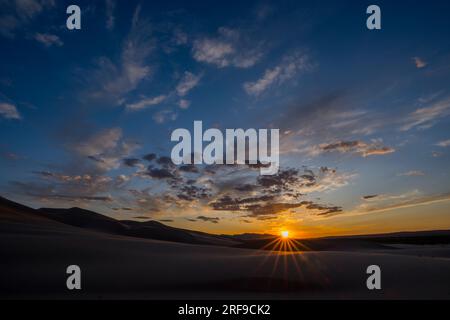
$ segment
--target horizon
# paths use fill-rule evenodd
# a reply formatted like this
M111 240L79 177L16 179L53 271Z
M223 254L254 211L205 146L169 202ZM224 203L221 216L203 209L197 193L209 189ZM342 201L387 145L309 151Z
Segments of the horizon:
M207 11L203 2L187 3L175 1L169 3L77 1L82 10L81 30L67 30L65 8L69 2L37 1L39 7L13 2L0 2L0 19L6 21L0 31L3 55L0 64L0 195L33 208L52 207L79 207L119 220L154 220L172 227L218 234L268 233L278 235L285 230L295 239L419 231L450 230L450 27L447 3L404 5L390 1L377 1L383 11L382 30L367 30L366 25L366 6L345 1L310 4L287 1L282 5L269 1L250 1L243 3L218 3ZM174 164L170 156L174 144L170 134L179 128L192 128L195 121L202 121L204 127L224 131L232 128L279 129L280 164L276 175L260 175L261 165Z
M386 233L379 233L357 234L352 234L334 235L330 236L324 235L315 237L301 238L295 238L295 240L319 239L334 238L356 237L375 236L385 236L397 234L411 233L434 232L450 232L450 229L425 229L427 230L404 231L398 231ZM140 220L125 219L121 220L116 219L104 214L87 209L79 207L46 207L32 208L30 209L39 210L53 209L62 210L67 210L78 209L87 211L104 216L104 217L111 218L119 222L124 221L133 221L145 223L150 221L159 223L166 226L171 227L163 222L165 221L154 220L152 219L146 221ZM254 232L250 232L248 233L235 233L231 234L221 233L210 233L208 234L219 236L231 236L254 235L264 235L279 238L283 236L279 234L260 233ZM3 199L12 202L16 204L24 205L6 198L0 195L0 199ZM186 229L183 230L198 232L205 232L200 230ZM292 239L293 237L289 235L288 237Z

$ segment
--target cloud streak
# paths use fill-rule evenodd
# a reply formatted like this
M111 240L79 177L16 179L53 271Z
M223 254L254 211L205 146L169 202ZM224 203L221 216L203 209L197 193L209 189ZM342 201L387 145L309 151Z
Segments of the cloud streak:
M28 25L38 16L43 12L55 6L55 0L15 0L13 1L0 1L0 35L9 38L14 38L16 34L22 30L22 28Z
M434 102L430 106L426 107L420 108L411 113L404 119L403 124L400 128L401 131L407 131L415 128L418 129L427 129L431 127L440 119L446 117L450 114L450 97L442 100Z
M149 98L144 98L139 101L132 103L126 104L126 110L131 111L138 111L153 106L160 104L166 100L167 96L165 95L160 95L155 97Z
M22 119L22 118L15 105L8 103L2 102L4 103L0 103L0 116L6 119L11 119L18 120Z
M122 46L120 59L116 64L104 56L97 60L98 67L94 74L90 96L93 98L110 100L116 104L119 101L123 101L125 95L130 92L136 89L141 82L150 77L152 69L148 64L147 61L154 49L154 41L152 37L152 30L150 24L147 20L140 17L140 5L135 10L133 16L130 31Z
M249 68L255 65L260 60L263 55L259 44L256 44L237 29L234 29L226 27L222 27L217 30L217 35L213 37L202 37L194 41L192 49L192 56L197 61L213 65L219 68L222 68L231 66L239 68Z
M375 155L384 155L389 154L395 152L395 149L390 147L384 146L381 143L381 141L375 140L370 143L367 143L363 141L355 140L350 141L339 141L331 143L325 144L321 144L310 149L310 155L317 155L330 152L349 153L357 154L363 157L367 157Z
M64 44L63 43L57 35L45 33L36 33L34 37L36 41L40 42L41 43L47 47L56 46L61 46Z
M272 87L278 86L291 79L301 73L311 69L312 66L307 55L303 53L298 52L291 55L288 55L283 58L281 63L273 68L266 70L261 78L253 82L246 82L243 86L248 95L258 96Z
M176 93L181 97L185 96L187 93L197 86L200 80L201 76L199 75L194 75L193 73L186 71L183 76L176 88Z

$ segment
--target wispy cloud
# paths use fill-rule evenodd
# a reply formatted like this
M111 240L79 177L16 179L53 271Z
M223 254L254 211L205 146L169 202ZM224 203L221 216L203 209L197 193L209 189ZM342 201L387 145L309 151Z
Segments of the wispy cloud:
M432 127L435 123L435 122L444 117L450 115L450 97L442 100L434 102L429 106L418 109L408 115L403 121L404 124L400 127L400 131L407 131L414 128L422 129L426 129Z
M352 216L384 212L397 209L409 208L437 203L446 202L450 201L450 193L439 194L423 195L417 189L412 191L400 194L396 194L388 195L390 194L379 195L376 197L369 199L365 199L364 202L355 208L344 213L345 216Z
M303 53L298 52L291 55L285 56L280 64L273 68L266 70L261 78L253 82L246 82L243 86L248 95L258 96L272 87L280 85L296 76L302 72L310 70L312 66L307 55Z
M220 218L216 217L209 217L203 216L199 216L195 219L199 220L203 220L201 221L214 223L216 224L219 223Z
M123 44L120 61L116 63L112 62L109 58L103 57L98 60L98 67L94 74L92 86L90 95L95 98L107 99L115 102L123 100L124 95L136 89L141 82L149 77L152 69L146 62L153 50L154 46L150 24L147 20L140 17L140 6L138 6L134 12L131 25L131 29Z
M382 155L389 154L395 152L394 148L382 145L382 141L374 139L369 143L362 141L358 140L346 141L339 141L330 143L322 144L315 146L309 148L309 154L313 156L328 152L351 153L361 155L359 156L366 157L376 155Z
M115 22L115 18L114 13L116 5L116 4L115 0L105 0L105 4L106 22L106 27L108 30L112 30L114 28Z
M0 116L7 119L14 119L19 120L22 118L15 105L8 103L0 103Z
M153 119L156 123L160 124L164 123L168 121L173 121L177 119L178 115L177 113L169 109L165 109L158 112L153 115Z
M449 147L450 145L450 139L446 140L444 140L437 143L434 145L441 147Z
M16 33L22 29L22 28L30 23L40 14L45 10L55 6L55 0L15 0L13 1L0 1L0 8L1 12L0 17L0 35L10 38L15 37Z
M41 43L47 47L54 46L61 46L64 44L63 43L57 35L45 33L36 33L34 37L36 41L40 42Z
M215 37L205 37L195 40L193 45L192 52L193 57L196 61L211 64L221 68L231 66L242 68L248 68L253 66L260 60L263 55L263 51L259 48L262 46L256 43L256 44L238 30L226 27L219 28Z
M11 186L14 192L36 199L41 202L47 202L51 201L60 203L75 202L80 206L89 206L89 202L112 202L113 198L109 193L123 184L123 180L119 177L113 178L101 175L91 175L87 174L81 175L71 175L46 171L35 171L34 174L39 180L35 182L26 182L12 181Z
M180 99L178 103L178 105L181 109L185 109L189 108L190 104L190 101L185 99Z
M201 75L194 75L193 73L186 71L183 76L176 88L176 92L180 97L184 96L190 91L197 86L201 78Z
M103 171L107 171L119 167L123 158L128 157L138 146L137 144L123 140L121 128L110 128L97 133L87 138L80 142L74 144L72 148L80 155L91 160L94 165L99 169Z
M427 66L427 62L422 59L423 58L417 57L413 57L412 59L416 67L417 68L419 69L423 68Z
M412 171L408 171L403 173L399 173L398 176L423 176L425 175L422 171L418 170L410 170Z
M153 106L157 105L163 102L167 97L164 95L154 97L150 98L144 98L134 103L126 104L126 109L130 111L136 111L144 109Z

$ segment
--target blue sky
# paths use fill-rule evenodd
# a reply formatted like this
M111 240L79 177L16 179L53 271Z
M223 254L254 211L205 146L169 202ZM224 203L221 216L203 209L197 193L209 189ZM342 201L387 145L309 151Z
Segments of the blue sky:
M0 0L0 30L1 52L0 67L0 191L2 195L35 207L85 207L122 219L157 219L172 225L214 232L276 232L281 228L289 228L303 236L444 228L450 228L449 196L450 104L450 22L446 16L450 5L440 1L394 2L378 1L382 14L382 30L366 29L366 7L372 3L361 1L261 1L201 2L78 1L82 14L82 30L67 30L65 25L68 2L47 0L11 1ZM281 166L279 175L270 180L261 178L255 168L237 166L180 168L166 161L174 144L170 142L170 133L177 128L192 129L194 120L202 120L205 128L280 128Z

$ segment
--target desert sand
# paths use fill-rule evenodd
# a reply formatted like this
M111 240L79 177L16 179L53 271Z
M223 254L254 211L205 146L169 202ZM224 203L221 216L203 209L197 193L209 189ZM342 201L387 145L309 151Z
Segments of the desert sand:
M279 252L199 244L190 244L130 237L74 227L38 215L21 207L13 208L2 206L0 218L0 295L2 299L46 298L68 299L242 299L450 299L450 248L446 246L398 246L394 249L367 249L344 251ZM382 272L382 290L372 292L366 288L366 267L372 264L380 265ZM73 264L80 266L82 273L82 289L70 291L66 287L66 267Z

